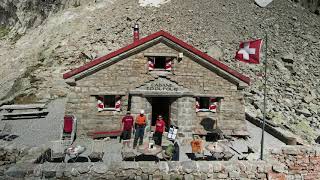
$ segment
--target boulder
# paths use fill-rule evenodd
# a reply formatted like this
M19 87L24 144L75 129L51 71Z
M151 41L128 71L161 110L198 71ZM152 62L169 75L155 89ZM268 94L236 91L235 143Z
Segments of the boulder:
M16 166L13 166L9 168L5 173L5 175L15 178L24 178L27 173L25 170L20 168Z
M303 115L306 117L308 117L312 116L312 115L308 109L304 108L300 109L296 109L297 114L300 115L302 114Z
M99 174L103 174L107 172L108 170L108 166L106 164L102 163L98 163L94 164L94 165L91 170L96 173Z
M195 171L197 171L197 164L193 161L185 161L181 163L182 169L183 171L187 173L191 173Z
M304 97L303 100L304 102L309 103L315 99L315 97L311 95L308 95Z
M287 173L288 171L286 166L282 164L276 164L272 166L272 170L279 173Z
M27 175L29 174L33 174L34 170L35 169L37 165L32 163L20 163L22 164L17 164L13 166L10 167L5 173L5 175L16 178L23 178Z
M282 61L288 63L293 64L294 60L294 55L291 53L289 53L282 56Z

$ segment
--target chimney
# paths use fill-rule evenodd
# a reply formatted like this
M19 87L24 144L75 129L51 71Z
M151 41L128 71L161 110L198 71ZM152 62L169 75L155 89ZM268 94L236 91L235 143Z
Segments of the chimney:
M139 25L136 23L133 28L134 30L133 34L134 38L134 42L138 41L139 39Z

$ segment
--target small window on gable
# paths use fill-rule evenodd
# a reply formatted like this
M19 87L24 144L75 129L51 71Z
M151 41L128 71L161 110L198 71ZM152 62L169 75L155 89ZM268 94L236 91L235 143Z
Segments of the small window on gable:
M199 100L200 109L209 109L210 98L208 97L200 97Z
M103 101L105 109L106 108L115 108L115 100L116 102L115 98L116 99L114 95L105 95Z
M218 98L210 97L197 97L196 100L196 112L202 112L200 111L204 112L207 111L216 112L217 110L218 102Z
M97 105L98 111L109 110L120 111L121 105L121 97L117 95L99 95L101 96L96 96L97 100Z
M172 62L173 58L171 57L159 56L156 56L152 57L148 57L148 67L150 71L155 70L162 70L171 71L172 67Z

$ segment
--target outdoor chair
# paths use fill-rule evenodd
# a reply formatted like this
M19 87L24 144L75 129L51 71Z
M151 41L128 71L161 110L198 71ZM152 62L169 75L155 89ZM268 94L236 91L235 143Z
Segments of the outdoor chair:
M65 158L65 149L69 146L69 142L68 141L58 140L56 141L51 141L49 147L51 152L50 153L49 161L54 162L56 161L63 162Z
M196 159L201 159L205 158L204 153L204 140L197 135L195 135L194 134L193 139L191 142L192 152L194 155Z
M171 144L167 146L165 150L162 151L162 155L163 159L167 161L171 161L173 156L174 150L174 146Z
M60 139L65 140L71 141L70 142L71 145L74 142L75 138L76 124L76 120L75 116L71 115L66 115L64 116L63 127L62 138Z
M92 145L92 149L90 154L89 155L89 159L90 157L91 161L95 162L96 161L102 161L103 155L104 157L104 153L105 141L103 140L93 140Z

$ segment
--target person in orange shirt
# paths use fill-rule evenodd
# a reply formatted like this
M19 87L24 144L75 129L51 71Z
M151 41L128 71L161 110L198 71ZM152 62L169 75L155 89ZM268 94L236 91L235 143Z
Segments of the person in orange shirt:
M144 110L141 110L140 115L136 117L135 128L135 136L133 145L133 149L135 149L137 145L139 139L139 145L142 145L143 143L144 132L146 125L146 116L144 114Z

